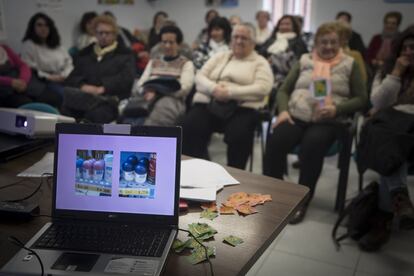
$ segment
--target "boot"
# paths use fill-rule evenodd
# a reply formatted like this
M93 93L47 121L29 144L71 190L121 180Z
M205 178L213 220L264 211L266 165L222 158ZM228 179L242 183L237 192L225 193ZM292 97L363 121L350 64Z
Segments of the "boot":
M401 229L406 230L414 229L414 208L412 203L411 203L407 189L400 189L391 193L392 204L394 215L399 218L400 226Z
M301 206L299 210L297 210L289 222L289 224L293 224L291 225L297 224L303 221L304 218L306 214L308 206L309 206L309 201L303 204L303 206Z
M371 252L377 251L389 240L390 236L393 217L393 213L386 212L379 210L378 211L373 218L372 222L372 226L369 232L359 239L358 244L359 248L364 251Z

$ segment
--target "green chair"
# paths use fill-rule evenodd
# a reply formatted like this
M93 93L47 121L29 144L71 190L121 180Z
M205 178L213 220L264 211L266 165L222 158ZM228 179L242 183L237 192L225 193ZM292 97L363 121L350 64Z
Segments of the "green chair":
M31 102L33 103L28 103L21 106L19 106L19 109L33 110L38 111L54 114L60 114L60 113L57 109L50 105L45 103L35 102Z

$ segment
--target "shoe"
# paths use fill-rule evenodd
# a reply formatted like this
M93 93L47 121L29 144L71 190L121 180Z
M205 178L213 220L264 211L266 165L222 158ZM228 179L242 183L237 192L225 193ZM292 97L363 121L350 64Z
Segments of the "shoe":
M372 222L372 226L369 232L359 239L358 244L359 248L364 251L369 252L374 252L379 250L384 244L388 242L391 232L391 227L394 214L392 213L382 211L378 211L375 215Z
M391 195L394 214L394 215L398 217L400 222L400 228L404 230L409 230L414 229L414 209L413 205L410 200L407 189L403 189L392 193Z
M297 160L292 163L292 168L296 169L300 169L300 160Z
M289 222L289 224L293 225L296 224L300 223L304 218L308 207L308 204L304 204L293 216Z

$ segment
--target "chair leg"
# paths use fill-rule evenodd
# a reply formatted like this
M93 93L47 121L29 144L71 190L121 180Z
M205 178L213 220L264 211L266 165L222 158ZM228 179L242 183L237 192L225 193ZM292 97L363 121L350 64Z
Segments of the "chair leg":
M352 137L346 137L344 140L343 147L341 150L339 157L340 159L339 164L341 165L340 168L339 176L337 193L335 207L335 211L341 212L344 208L345 204L347 188L350 161L352 145Z
M252 147L250 157L249 171L252 172L253 170L253 162L254 156L253 158L254 152L254 141Z
M359 192L361 192L363 188L363 173L358 173L359 183Z

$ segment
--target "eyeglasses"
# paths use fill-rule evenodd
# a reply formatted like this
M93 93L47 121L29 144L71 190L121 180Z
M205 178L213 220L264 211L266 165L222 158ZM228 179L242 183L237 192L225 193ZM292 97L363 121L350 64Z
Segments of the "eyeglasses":
M99 36L109 36L114 34L114 32L112 31L98 31L95 33Z
M335 47L339 45L339 40L336 39L332 40L324 39L320 39L319 42L320 45L323 46L327 47L328 46L333 46Z
M168 44L173 45L177 43L175 41L161 40L161 42L163 45L167 45Z
M248 37L239 35L233 35L232 38L233 41L241 40L239 41L243 42L247 42L252 40Z

